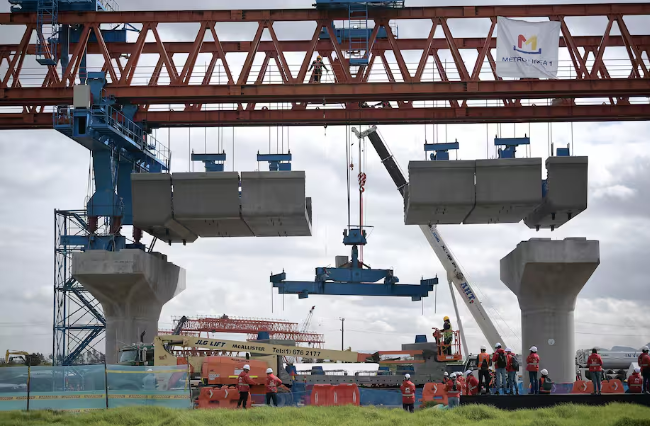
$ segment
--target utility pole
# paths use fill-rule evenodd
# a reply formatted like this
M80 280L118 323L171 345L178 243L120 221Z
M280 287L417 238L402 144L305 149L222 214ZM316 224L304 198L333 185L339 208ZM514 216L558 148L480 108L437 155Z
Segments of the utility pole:
M344 351L344 324L345 318L340 318L341 324L341 351Z

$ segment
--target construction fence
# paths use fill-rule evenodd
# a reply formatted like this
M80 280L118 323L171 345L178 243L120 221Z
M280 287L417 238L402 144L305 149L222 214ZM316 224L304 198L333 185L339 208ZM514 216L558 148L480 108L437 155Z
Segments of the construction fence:
M191 408L191 402L187 366L155 367L137 367L110 365L94 365L90 366L75 366L55 367L51 366L25 367L26 366L0 368L0 411L15 410L36 410L47 409L67 411L81 411L103 409L133 405L144 405L163 406L173 408Z

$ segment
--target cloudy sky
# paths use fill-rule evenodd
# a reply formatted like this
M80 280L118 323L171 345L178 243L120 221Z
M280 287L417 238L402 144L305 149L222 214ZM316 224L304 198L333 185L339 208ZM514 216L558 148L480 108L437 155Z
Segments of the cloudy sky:
M445 314L455 320L449 289L443 279L437 291L421 303L409 299L313 296L305 300L271 293L270 274L285 270L289 280L312 280L314 267L334 264L334 256L350 254L342 244L342 231L347 222L345 170L346 127L280 128L224 129L222 135L215 129L173 129L169 134L173 158L172 171L201 170L201 163L188 167L188 152L216 151L222 145L228 155L227 170L256 170L256 151L268 151L269 141L274 150L279 132L294 156L293 169L307 171L307 195L313 197L313 236L301 238L202 239L186 246L155 246L173 262L187 270L187 290L164 306L159 327L171 328L172 316L229 315L302 321L312 305L316 306L312 329L325 335L327 348L340 348L340 318L345 317L345 346L358 350L400 349L401 343L412 342L416 334L430 334L432 327L441 325ZM572 142L574 155L589 155L589 209L558 230L535 232L521 224L443 226L439 228L508 346L521 350L520 315L516 298L499 280L499 260L523 240L535 237L555 238L584 237L600 241L601 264L579 295L575 313L577 347L624 345L638 347L650 341L649 315L650 291L645 267L649 254L650 146L647 139L650 124L643 122L567 124L528 124L428 126L380 126L380 131L405 171L409 161L423 159L423 141L460 141L459 159L477 159L495 156L486 135L521 136L525 133L532 135L531 156L546 158L551 140L558 147ZM53 209L81 209L88 194L90 156L87 150L53 130L0 131L0 279L4 296L0 300L0 347L52 353L53 259ZM370 145L367 152L366 222L374 227L365 251L365 261L375 268L392 268L402 283L418 283L420 278L446 274L417 226L404 226L401 198ZM486 342L465 306L459 308L471 352ZM310 7L312 0L266 1L241 1L238 7ZM607 19L575 20L575 35L601 35ZM191 41L197 32L194 26L161 27L165 40ZM221 40L250 40L255 28L219 27ZM477 25L454 23L451 30L458 36L484 36L489 24ZM280 39L308 39L314 29L277 28ZM401 26L400 37L427 37L426 23ZM647 18L627 21L633 34L639 34L650 25ZM121 3L122 10L147 8L146 1L141 0ZM157 1L158 9L177 9L177 2ZM0 28L7 37L17 44L20 36L10 29ZM194 1L191 9L214 7L214 2ZM160 129L155 135L165 144L168 140L168 131ZM625 53L611 49L610 59L622 58ZM409 1L410 6L428 2Z

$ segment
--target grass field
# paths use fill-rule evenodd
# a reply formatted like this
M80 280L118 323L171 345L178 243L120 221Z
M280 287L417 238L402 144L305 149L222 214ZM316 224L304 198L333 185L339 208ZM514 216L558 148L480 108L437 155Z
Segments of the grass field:
M151 407L133 407L98 411L76 414L46 411L20 412L0 412L0 425L7 426L67 425L72 426L197 426L210 425L237 426L241 425L288 426L300 425L317 426L371 426L393 426L397 425L420 426L441 425L458 426L462 425L527 426L650 426L650 408L629 404L611 404L606 406L594 407L567 405L546 409L507 412L484 406L465 406L451 410L423 409L411 415L398 409L386 409L370 407L350 407L258 408L247 410L199 410L185 411Z

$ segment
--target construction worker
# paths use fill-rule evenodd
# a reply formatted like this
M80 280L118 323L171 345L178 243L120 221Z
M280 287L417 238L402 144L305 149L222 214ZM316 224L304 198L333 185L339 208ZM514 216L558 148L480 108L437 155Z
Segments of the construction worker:
M539 394L550 394L553 387L553 382L550 378L546 369L542 369L540 373L541 373L541 377L539 381Z
M506 348L507 362L506 370L508 378L507 393L511 395L519 394L518 389L517 375L519 370L519 363L514 352L510 348Z
M498 341L495 345L495 351L492 357L492 361L495 367L496 381L495 394L500 394L498 390L502 389L502 393L505 394L506 383L507 373L506 371L508 359L506 354L502 346Z
M479 383L478 379L474 376L472 371L468 369L465 373L466 377L467 375L466 384L466 389L465 394L468 395L477 395L479 391Z
M392 108L392 107L389 101L383 101L374 105L374 107L382 106L380 107L382 108Z
M442 378L442 383L446 385L450 380L449 378L449 374L448 372L444 372L443 379Z
M238 377L237 388L239 392L240 396L237 404L237 408L243 405L243 408L246 409L246 405L248 398L251 385L257 385L257 383L250 378L248 374L250 370L250 366L247 364L243 366L243 370Z
M640 368L643 381L643 385L642 387L644 393L650 393L650 358L649 349L646 345L642 349L642 354L638 358L638 364Z
M627 379L628 387L627 393L642 393L643 379L639 372L641 371L640 367L636 367L633 374Z
M452 331L450 320L448 316L446 316L442 319L444 320L443 329L443 336L445 348L445 354L451 355L451 346L453 339L453 329Z
M601 395L602 368L603 362L601 356L597 353L597 349L593 348L592 353L588 358L587 362L589 369L591 379L594 385L594 391L591 395Z
M410 381L410 374L405 374L403 383L400 387L401 392L402 396L403 408L404 410L412 413L414 412L415 394L415 387L414 383Z
M461 390L456 378L456 373L452 373L450 376L450 381L446 387L448 403L448 408L453 408L459 405L459 399Z
M322 70L325 69L325 71L329 72L329 71L325 65L324 65L322 56L318 55L316 60L313 61L308 71L312 71L312 67L314 69L313 76L313 81L316 83L320 83L322 75Z
M466 381L464 376L462 375L465 374L461 371L462 372L457 372L456 375L457 381L460 386L461 395L462 395L466 394L464 393L466 389Z
M529 376L531 388L530 394L539 394L539 386L538 377L539 365L540 359L537 353L537 347L533 345L530 349L530 353L527 358L526 362L527 362L526 370L529 372Z
M482 345L481 348L481 353L477 357L478 378L479 384L479 393L489 393L490 375L489 368L491 364L491 359L489 355L486 351L487 350L486 346ZM483 391L483 386L485 386L485 390Z
M273 403L273 405L278 406L277 401L277 387L282 385L282 381L278 377L273 374L273 368L267 368L266 373L267 373L266 382L266 405L271 405L271 400Z

